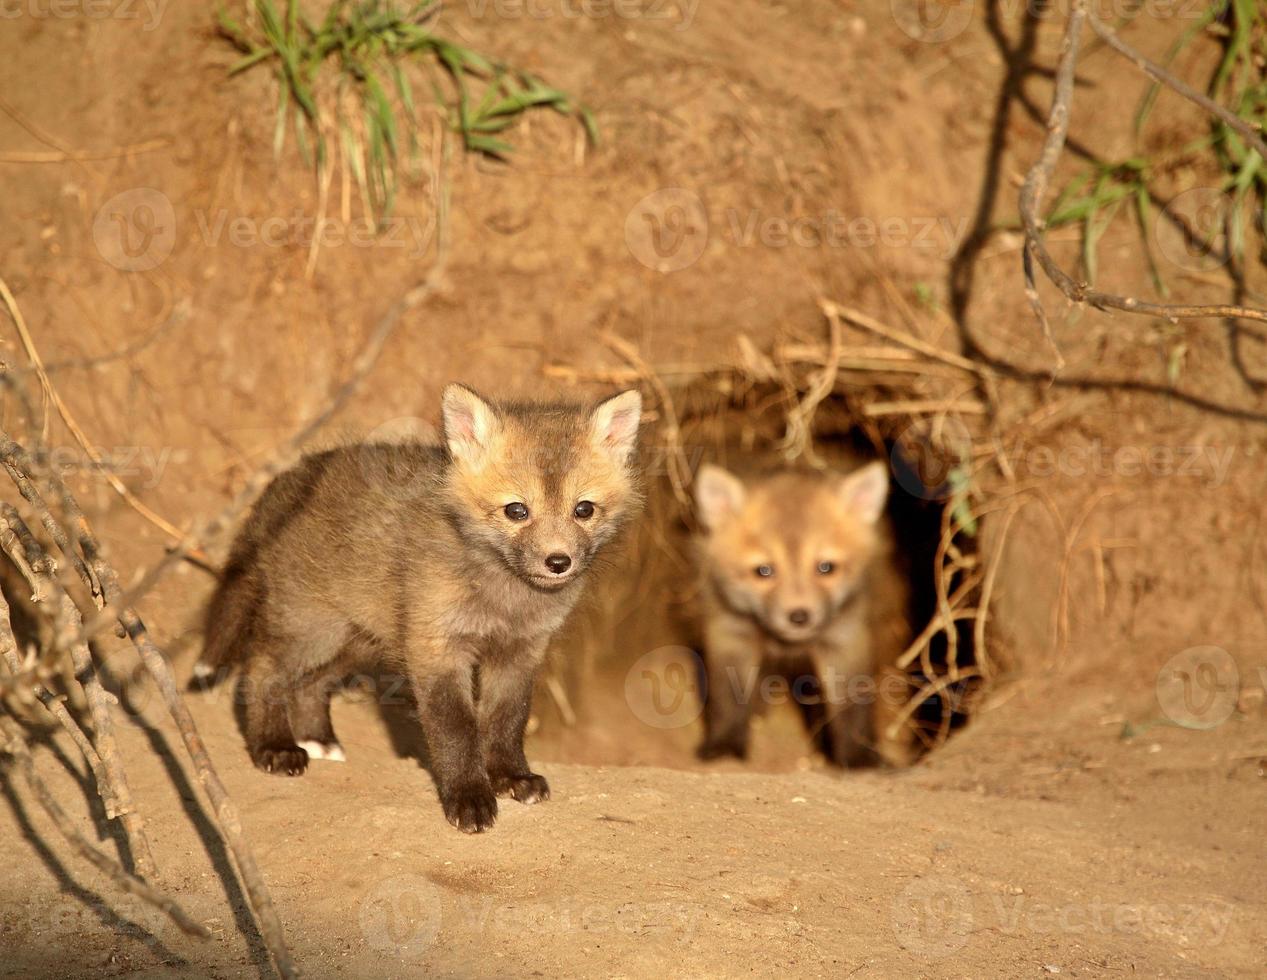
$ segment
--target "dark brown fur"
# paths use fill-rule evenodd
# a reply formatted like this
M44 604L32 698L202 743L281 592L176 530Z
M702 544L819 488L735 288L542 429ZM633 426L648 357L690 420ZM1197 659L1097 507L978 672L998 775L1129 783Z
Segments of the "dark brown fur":
M347 447L309 456L270 485L241 531L209 610L200 677L242 663L241 691L248 751L262 770L298 775L306 769L309 753L298 743L337 748L329 711L329 696L354 665L369 662L404 672L413 688L440 798L449 821L473 833L493 824L498 794L529 803L549 798L545 779L530 771L522 746L534 676L548 643L575 604L586 567L634 511L639 500L629 463L641 406L636 392L624 392L591 410L565 405L492 405L461 386L449 386L444 401L446 447L372 444ZM528 519L513 521L504 508L513 501L529 507ZM564 555L572 562L563 573L552 572L543 559ZM584 521L574 513L579 500L593 501L595 513Z

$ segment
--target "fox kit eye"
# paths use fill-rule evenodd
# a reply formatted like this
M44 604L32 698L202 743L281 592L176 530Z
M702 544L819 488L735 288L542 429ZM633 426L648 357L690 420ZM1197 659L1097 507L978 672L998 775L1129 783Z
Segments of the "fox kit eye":
M817 565L817 571L819 574L826 575L831 573L836 569L836 565L830 561L820 561Z
M513 502L505 506L504 511L505 515L511 520L517 522L526 520L529 516L529 511L525 504L518 502Z
M574 507L574 515L581 520L586 520L593 516L595 509L595 505L590 501L586 500L582 500Z
M773 567L767 564L758 565L754 570L755 574L763 578L768 578L773 576L774 572Z

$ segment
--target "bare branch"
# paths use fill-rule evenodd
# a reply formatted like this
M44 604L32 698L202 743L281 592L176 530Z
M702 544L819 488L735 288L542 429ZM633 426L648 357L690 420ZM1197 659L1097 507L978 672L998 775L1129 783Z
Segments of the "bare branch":
M1043 197L1064 147L1072 104L1074 77L1083 25L1089 16L1085 0L1074 0L1067 25L1056 73L1055 92L1047 123L1047 135L1039 158L1027 174L1019 196L1019 207L1026 240L1023 256L1026 293L1047 339L1055 349L1048 320L1037 290L1034 274L1034 261L1072 303L1084 303L1101 310L1120 310L1129 313L1161 317L1171 321L1194 318L1234 318L1267 322L1267 310L1230 304L1198 305L1157 304L1132 297L1101 292L1069 276L1054 260L1043 241L1044 223L1039 217ZM1215 105L1167 73L1149 62L1101 25L1096 31L1117 51L1130 59L1159 81L1227 121L1225 114ZM1262 140L1237 128L1258 147Z
M29 681L35 695L67 732L85 757L93 773L99 791L110 812L109 785L101 761L91 741L71 715L62 700L50 691L35 677ZM34 600L42 598L43 583L32 568L33 563L23 552L20 536L12 527L11 507L7 504L0 507L5 512L4 521L0 526L0 547L15 563L32 589ZM15 679L23 676L23 666L16 639L12 630L9 606L0 592L0 654ZM0 696L5 692L0 687Z
M10 768L15 766L36 798L62 834L78 853L110 878L121 890L138 897L165 913L176 926L189 935L205 939L210 937L209 930L186 914L176 902L156 890L139 878L130 874L93 846L80 834L36 772L30 751L17 724L8 717L0 714L0 729L7 741L2 750Z
M50 605L55 637L54 648L68 649L76 678L83 688L92 718L97 762L93 766L93 756L84 753L97 778L97 785L109 819L121 819L139 874L145 878L153 878L156 868L141 818L135 811L121 755L116 742L110 708L115 699L102 687L87 643L73 640L82 633L82 619L76 606L53 573L54 565L11 505L0 505L0 517L10 534L0 537L0 543L22 545L20 568L25 564L35 579L33 592ZM8 607L3 605L3 630L9 630ZM68 729L74 738L78 726ZM50 702L41 696L47 707Z
M105 590L108 609L118 609L119 620L160 692L178 730L212 806L212 813L235 860L266 946L280 975L289 980L297 975L272 898L246 839L237 809L220 779L165 656L149 637L146 628L136 611L125 603L115 570L103 559L99 543L80 511L75 524L80 546Z
M1041 236L1043 226L1036 216L1049 181L1063 149L1069 125L1076 63L1086 11L1085 0L1074 0L1063 41L1055 81L1055 93L1046 126L1047 135L1038 160L1027 174L1020 193L1019 208L1026 235L1023 257L1027 297L1040 323L1045 337L1057 356L1059 365L1063 367L1063 358L1055 344L1047 317L1038 293L1033 273L1033 260L1036 254L1048 276L1064 289L1057 276L1063 277L1073 283L1055 263L1047 252Z
M95 598L101 598L101 585L70 542L65 531L53 515L32 478L34 464L26 450L0 429L0 461L16 484L22 496L30 504L50 537Z
M85 625L84 638L92 638L121 618L122 610L138 601L173 567L193 552L203 550L213 541L230 529L272 479L291 465L303 447L346 403L373 367L403 314L427 301L444 284L444 263L442 258L423 282L406 293L381 319L353 364L349 376L324 407L274 453L273 458L258 469L232 501L219 514L188 532L126 593L122 592Z
M1093 31L1112 48L1132 62L1138 69L1218 118L1241 135L1259 154L1263 160L1267 162L1267 146L1260 132L1248 122L1185 83L1129 45L1111 28L1089 12L1088 21Z

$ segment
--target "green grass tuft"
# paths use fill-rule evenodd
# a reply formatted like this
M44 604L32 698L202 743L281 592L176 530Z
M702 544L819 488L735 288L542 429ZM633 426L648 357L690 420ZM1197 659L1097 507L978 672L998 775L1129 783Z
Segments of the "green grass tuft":
M353 175L368 213L384 217L392 210L402 156L417 157L417 107L406 68L429 62L442 68L454 91L447 96L437 81L434 94L469 151L505 159L513 148L501 135L522 113L543 107L578 118L592 142L597 142L597 128L590 112L532 75L508 67L434 34L430 26L440 8L439 0L421 0L402 10L391 0L334 0L319 24L312 23L299 12L297 0L287 0L284 14L273 0L254 0L255 23L247 29L221 8L218 12L219 33L243 54L228 70L231 77L260 65L272 65L281 81L273 141L274 153L280 155L292 124L301 157L322 172L328 164L329 143L333 141L349 173ZM331 100L318 100L318 90L333 92Z
M1175 151L1152 155L1138 154L1128 159L1090 168L1073 178L1055 200L1047 220L1048 226L1081 225L1083 273L1090 284L1096 280L1098 241L1111 221L1124 209L1134 215L1156 290L1164 297L1169 292L1152 253L1153 202L1159 198L1152 192L1158 179L1176 163L1190 161L1195 155L1212 151L1222 175L1218 189L1227 199L1220 226L1204 230L1211 236L1205 244L1216 255L1215 239L1222 239L1235 266L1243 270L1249 243L1257 243L1259 262L1267 262L1263 234L1267 217L1267 164L1237 133L1220 120L1212 120L1210 134ZM1167 67L1199 37L1213 36L1224 51L1207 87L1207 95L1253 125L1267 124L1267 83L1259 67L1267 57L1267 7L1254 0L1216 0L1170 48L1162 64ZM1135 117L1135 139L1140 142L1163 86L1152 84Z

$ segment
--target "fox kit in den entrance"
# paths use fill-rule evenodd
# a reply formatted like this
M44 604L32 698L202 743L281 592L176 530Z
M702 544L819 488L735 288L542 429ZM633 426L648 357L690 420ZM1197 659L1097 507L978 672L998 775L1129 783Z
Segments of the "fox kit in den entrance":
M530 771L522 746L535 673L553 636L578 599L585 571L639 504L632 459L641 413L640 394L627 390L589 409L557 404L492 404L461 385L450 385L443 393L444 446L367 444L312 454L272 482L239 534L208 614L205 650L195 676L206 680L240 661L246 742L255 765L269 772L300 775L311 757L343 759L328 710L331 693L354 667L369 662L401 670L412 685L443 811L450 822L465 832L482 832L495 822L498 795L533 804L550 796L545 778Z
M751 715L763 666L777 670L808 662L814 674L793 681L792 697L819 706L825 754L836 765L855 766L878 762L871 728L873 692L859 690L874 683L871 616L872 585L885 544L880 522L888 491L887 470L877 461L848 474L779 470L746 482L718 466L705 464L697 474L695 491L698 514L706 532L697 541L703 601L705 657L707 667L706 736L698 755L707 759L729 755L746 758ZM797 688L805 680L812 682L813 691Z

